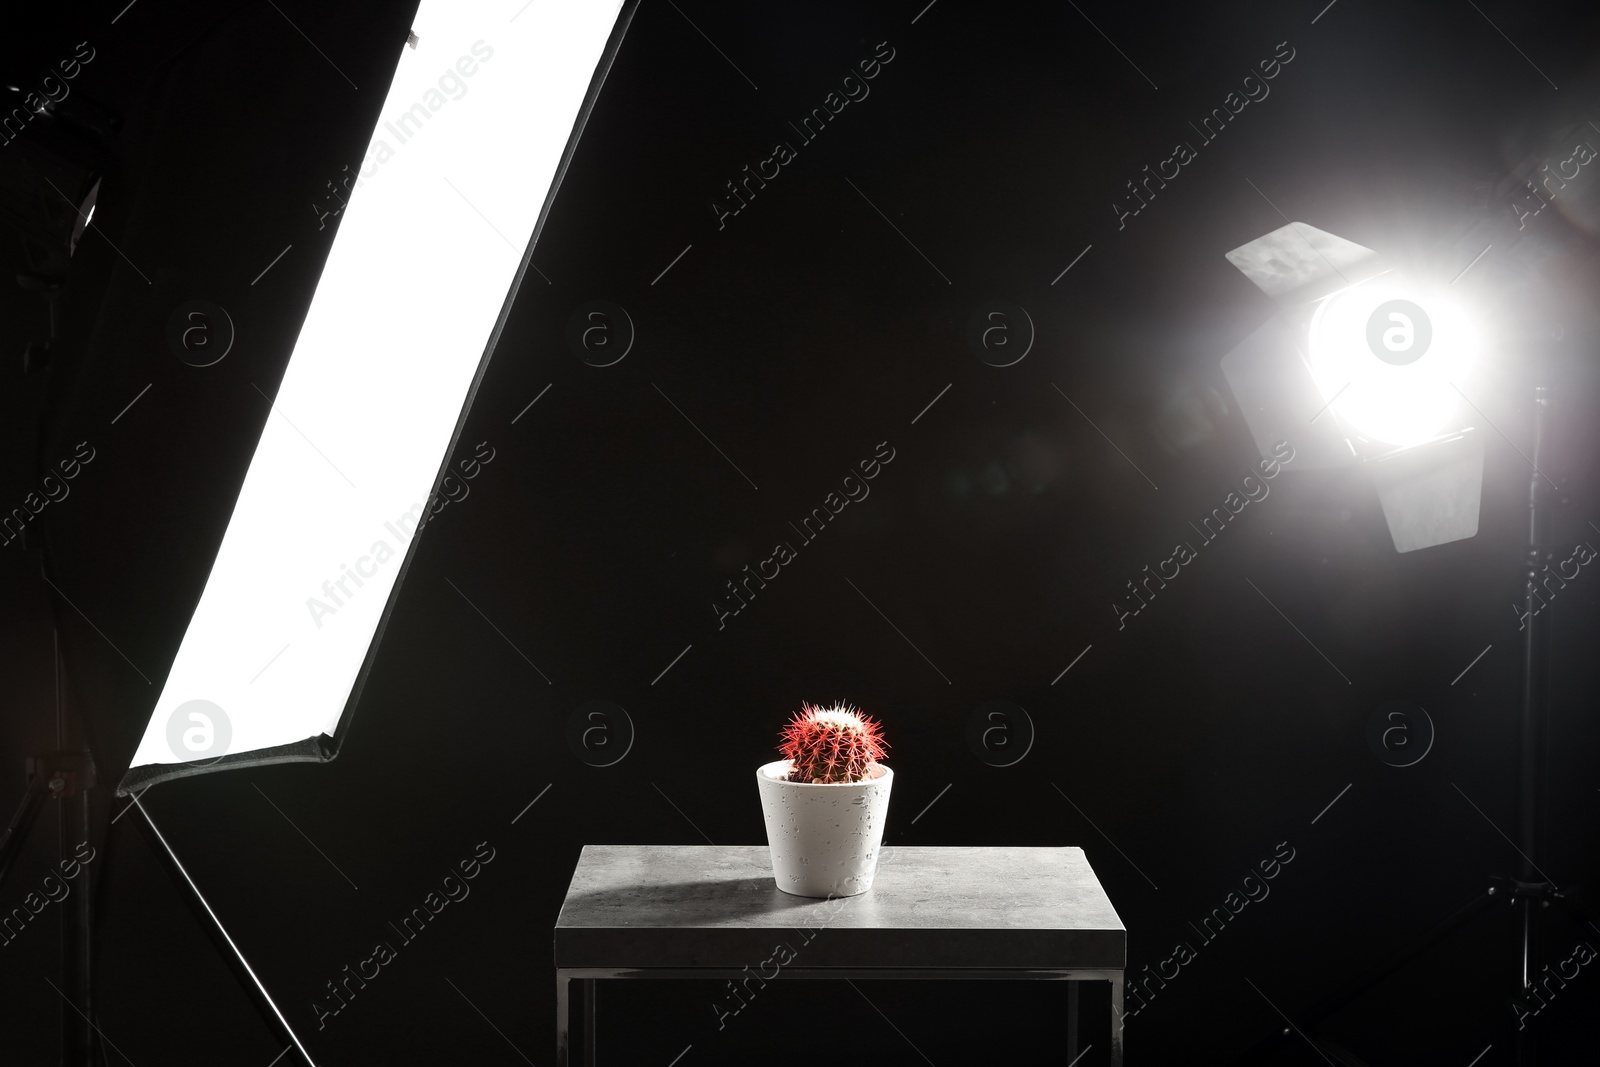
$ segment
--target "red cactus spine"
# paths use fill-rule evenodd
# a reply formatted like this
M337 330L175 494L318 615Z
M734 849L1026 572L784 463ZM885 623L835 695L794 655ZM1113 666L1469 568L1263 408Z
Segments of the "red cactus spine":
M780 753L793 764L789 781L823 784L862 781L871 765L882 758L888 745L882 738L880 724L847 704L836 704L827 708L807 703L781 731Z

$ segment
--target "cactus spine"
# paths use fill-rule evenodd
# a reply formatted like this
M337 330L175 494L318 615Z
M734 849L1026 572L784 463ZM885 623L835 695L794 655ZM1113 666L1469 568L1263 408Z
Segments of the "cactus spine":
M862 714L852 706L841 703L826 707L806 703L781 731L780 753L793 764L789 781L819 784L859 782L866 776L871 765L883 757L888 746L882 738L878 722Z

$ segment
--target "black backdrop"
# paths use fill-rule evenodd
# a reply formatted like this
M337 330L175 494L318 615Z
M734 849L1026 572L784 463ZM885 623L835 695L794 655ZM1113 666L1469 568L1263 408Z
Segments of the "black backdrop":
M800 700L850 699L885 720L898 781L887 838L893 844L1082 844L1130 930L1130 969L1157 965L1253 866L1286 843L1295 860L1127 1024L1131 1062L1226 1061L1255 1049L1301 1009L1513 869L1516 617L1529 418L1515 378L1478 404L1493 423L1477 538L1399 557L1360 472L1285 475L1123 630L1110 605L1236 485L1257 456L1217 361L1274 310L1221 254L1293 217L1415 263L1468 261L1455 229L1489 183L1595 105L1596 16L1573 6L1216 3L1212 5L678 4L645 1L590 125L462 438L496 450L469 493L429 524L342 756L332 764L236 772L160 786L144 800L320 1063L549 1061L552 1035L551 923L582 843L763 841L752 773ZM206 575L279 378L331 241L311 205L360 153L411 12L404 5L116 4L55 19L5 55L20 85L87 39L97 54L73 85L123 117L95 224L74 261L55 358L45 373L6 372L7 502L82 439L97 456L45 518L63 654L65 707L87 720L108 783L125 767ZM601 1002L602 1055L620 1064L847 1056L941 1065L1055 1041L1061 1016L1054 988L883 986L874 1003L832 983L780 988L718 1031L709 987L640 985ZM131 1063L268 1063L282 1049L207 941L109 789L99 790L98 1026ZM1499 911L1333 1016L1322 1033L1375 1064L1511 1062L1512 919ZM1556 599L1546 871L1563 883L1596 880L1595 578L1585 573ZM1593 261L1583 219L1549 219L1566 244L1550 280L1569 324L1557 469L1569 482L1555 542L1577 542L1600 516L1594 470ZM50 610L36 552L4 549L9 715L0 786L20 794L22 756L54 743ZM51 1063L57 996L54 913L0 950L7 1062ZM483 841L495 856L462 899L320 1029L311 1003ZM1111 203L1265 58L1293 49L1270 88L1121 230ZM1533 1020L1549 1063L1593 1062L1596 981L1587 970ZM167 316L191 298L221 303L238 329L233 351L215 367L187 367L164 344ZM1420 702L1438 729L1429 757L1404 770L1380 763L1364 738L1373 708L1392 697ZM1002 369L980 361L965 340L973 312L996 298L1025 306L1038 335L1025 359ZM565 739L572 710L597 698L626 708L637 737L615 766L588 766ZM992 768L967 744L968 717L989 699L1025 707L1037 736L1024 760ZM573 309L597 298L625 307L637 336L624 360L588 366L565 340ZM810 545L790 529L884 443L895 457ZM894 56L812 144L789 132L862 58ZM742 611L717 623L727 583L783 541L798 552ZM724 183L768 156L780 137L797 155L719 229ZM1553 913L1536 964L1557 962L1595 932ZM2 902L10 908L56 857L42 832ZM8 352L39 329L39 307L6 294ZM1267 1053L1273 1063L1324 1062L1298 1039Z

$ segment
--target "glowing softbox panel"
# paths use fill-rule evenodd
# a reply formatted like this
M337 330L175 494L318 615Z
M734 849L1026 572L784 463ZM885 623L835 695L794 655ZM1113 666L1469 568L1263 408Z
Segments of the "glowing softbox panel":
M530 259L534 241L635 6L635 1L539 0L521 7L503 0L422 0L375 128L328 258L206 584L120 791L221 767L332 758L440 480L457 451L471 457L473 442L457 442L464 415Z

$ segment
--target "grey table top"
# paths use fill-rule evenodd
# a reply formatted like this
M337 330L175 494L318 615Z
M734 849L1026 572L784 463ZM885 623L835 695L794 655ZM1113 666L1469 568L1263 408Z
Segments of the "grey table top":
M952 967L1026 969L1123 968L1126 961L1126 930L1079 847L1025 847L883 846L874 887L864 895L828 900L795 897L775 887L767 845L718 846L652 845L587 845L583 849L555 927L555 960L557 968L739 967L761 963L781 943L795 950L799 967Z

